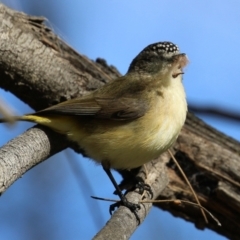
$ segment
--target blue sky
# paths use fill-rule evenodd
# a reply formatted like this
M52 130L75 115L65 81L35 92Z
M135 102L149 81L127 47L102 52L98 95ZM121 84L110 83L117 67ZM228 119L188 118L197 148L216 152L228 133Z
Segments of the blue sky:
M48 24L67 42L79 52L93 59L100 57L106 59L108 63L117 67L123 75L126 71L131 61L146 45L160 41L171 41L177 44L183 52L188 55L190 62L185 71L184 82L188 102L201 106L215 106L229 110L239 112L240 96L239 92L240 84L239 76L240 34L239 26L240 18L240 1L198 1L134 0L130 1L124 0L119 1L95 0L81 1L77 0L67 1L47 0L35 1L29 0L9 1L5 0L4 3L29 14L45 16L49 20ZM39 165L30 171L10 187L0 200L0 213L4 220L0 220L0 230L5 239L32 239L36 235L41 236L45 239L90 239L108 219L108 203L97 202L90 199L90 195L110 197L113 190L111 185L101 168L91 161L83 159L69 150ZM196 229L192 224L171 216L169 213L153 209L145 221L130 239L160 239L170 240L175 239L205 239L220 240L224 238L208 230L202 231ZM240 141L240 130L239 123L211 117L200 116L212 126ZM9 103L19 114L31 112L30 108L8 93L0 90L0 97ZM22 123L11 131L4 126L0 126L1 137L0 141L1 145L26 129L31 125Z

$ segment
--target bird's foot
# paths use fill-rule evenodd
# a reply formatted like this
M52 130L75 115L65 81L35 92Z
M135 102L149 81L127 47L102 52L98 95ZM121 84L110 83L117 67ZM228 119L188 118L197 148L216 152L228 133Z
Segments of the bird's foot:
M117 208L121 206L124 206L128 208L135 216L139 226L140 222L140 219L137 213L137 211L141 208L139 204L133 203L127 200L128 199L124 196L121 201L115 203L110 205L109 210L109 211L112 216L112 212Z
M153 192L151 186L146 183L142 181L137 181L136 185L134 186L138 189L138 193L141 194L143 194L145 190L146 191L147 191L151 199L153 198Z

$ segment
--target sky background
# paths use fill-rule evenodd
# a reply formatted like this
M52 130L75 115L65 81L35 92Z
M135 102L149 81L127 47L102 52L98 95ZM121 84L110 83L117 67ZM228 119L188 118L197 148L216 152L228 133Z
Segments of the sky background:
M179 46L182 52L188 55L190 63L185 70L184 81L188 102L198 106L213 106L239 113L240 93L239 67L240 46L240 1L215 0L211 1L204 0L200 1L134 0L103 0L99 1L95 0L82 1L78 0L43 0L39 1L27 0L5 0L0 2L19 10L32 15L44 16L48 19L48 23L60 37L79 52L94 60L98 57L106 59L109 64L116 66L121 73L125 74L131 61L143 48L152 43L163 41L171 41ZM102 169L93 162L85 159L69 150L60 153L29 171L20 179L13 184L0 199L0 231L2 240L25 240L38 239L61 240L90 239L99 231L109 218L108 209L109 203L95 201L90 198L91 195L113 198L113 188ZM133 235L131 239L162 239L166 240L181 239L187 239L198 240L202 239L221 240L225 238L209 230L197 230L192 223L188 223L182 219L173 217L170 213L153 208L144 222ZM217 129L240 141L240 131L239 122L207 116L199 116L205 121ZM4 126L0 126L0 146L33 125L19 123L16 127L10 130ZM9 93L0 90L0 98L12 106L18 114L28 113L33 110ZM115 172L118 182L121 178Z

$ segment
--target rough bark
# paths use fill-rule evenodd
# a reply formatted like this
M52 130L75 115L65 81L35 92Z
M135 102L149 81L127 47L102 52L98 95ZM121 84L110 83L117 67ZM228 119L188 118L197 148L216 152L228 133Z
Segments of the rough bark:
M56 36L43 24L44 18L34 17L10 10L0 3L0 87L11 92L36 110L42 109L53 104L82 95L112 80L120 75L114 67L108 66L104 60L99 59L94 62L76 52ZM169 204L158 204L158 206L169 211L174 214L194 223L200 228L209 228L231 239L238 239L240 232L239 222L240 200L238 195L240 187L239 181L240 175L240 146L238 142L220 133L191 114L188 114L187 121L176 144L172 150L191 181L203 205L215 215L222 224L221 228L209 217L209 224L205 224L198 208L183 204L179 205ZM11 141L0 149L0 193L4 191L25 172L45 159L69 146L64 137L45 129L37 126ZM176 199L176 198L193 200L192 195L175 166L166 153L158 159L150 163L148 180L154 191L154 198L167 199ZM113 216L103 230L94 239L105 239L112 234L128 238L137 226L134 215L122 206ZM145 203L139 214L142 222L151 205ZM138 201L140 195L132 193L134 201Z

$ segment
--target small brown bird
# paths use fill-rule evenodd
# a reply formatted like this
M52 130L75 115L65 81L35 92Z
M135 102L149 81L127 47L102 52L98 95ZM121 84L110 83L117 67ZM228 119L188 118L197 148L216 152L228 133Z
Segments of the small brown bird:
M107 84L101 88L85 96L63 102L36 113L15 117L16 120L34 122L49 127L55 131L65 135L72 141L76 142L79 146L92 159L102 164L104 169L107 173L117 190L119 189L110 171L110 168L121 169L130 169L138 167L157 157L171 146L177 138L186 118L187 107L184 89L182 83L183 67L187 66L188 60L186 55L180 53L178 47L170 42L160 42L150 45L143 49L132 62L125 76L119 78ZM123 194L118 192L119 195L124 205L129 205ZM4 122L4 119L0 119L0 122Z

